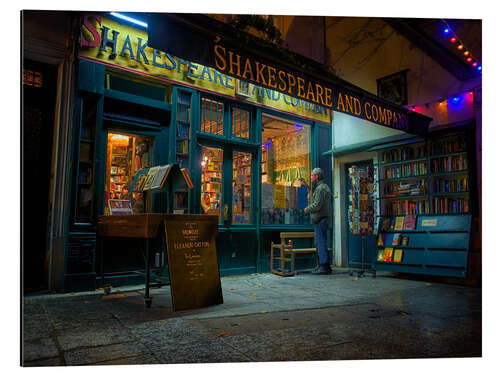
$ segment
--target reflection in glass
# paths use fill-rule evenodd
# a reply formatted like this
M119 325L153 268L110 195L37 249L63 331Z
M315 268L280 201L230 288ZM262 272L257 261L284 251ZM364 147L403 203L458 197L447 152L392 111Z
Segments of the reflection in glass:
M107 140L107 153L104 214L108 215L114 213L110 210L117 205L124 209L130 207L133 213L143 213L143 193L133 193L130 191L135 175L140 169L152 167L153 144L154 138L115 132L109 132Z
M202 151L202 158L201 165L202 169L201 180L201 205L204 213L209 214L214 214L219 216L219 221L222 221L221 209L222 203L222 180L223 150L218 148L209 147L203 146Z
M251 223L251 168L252 158L250 153L238 152L233 152L233 169L232 192L232 205L233 223Z
M263 127L262 140L262 153L261 176L262 185L261 196L261 224L310 224L309 215L303 212L308 203L308 188L301 184L302 178L308 186L310 182L310 126L269 115L263 113L262 120Z

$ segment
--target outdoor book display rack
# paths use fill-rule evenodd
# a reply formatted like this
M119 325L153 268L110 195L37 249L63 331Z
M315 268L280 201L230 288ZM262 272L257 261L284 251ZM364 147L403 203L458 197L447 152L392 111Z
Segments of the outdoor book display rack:
M378 255L375 259L373 265L374 269L395 272L424 274L441 276L465 278L467 270L471 224L471 215L449 216L440 215L434 216L418 216L414 227L398 227L396 221L399 217L394 220L388 219L381 219L379 236L377 241Z
M112 237L144 239L145 267L145 287L144 302L147 307L151 307L150 286L151 263L150 254L151 240L158 238L163 230L165 235L165 241L168 258L173 310L181 310L204 307L222 303L222 295L215 243L217 232L218 217L214 215L194 215L170 214L174 209L173 197L176 191L190 189L194 186L186 170L181 170L177 164L163 166L153 167L136 174L133 182L131 192L144 192L145 199L149 199L147 191L166 189L170 200L167 206L168 213L151 213L107 215L100 216L98 220L98 245L101 249L101 279L104 287L103 254L103 239ZM145 201L143 207L148 207Z
M380 210L376 254L373 260L373 267L377 270L466 278L467 270L472 217L476 214L474 209L476 192L474 185L468 182L475 180L473 140L474 135L470 127L464 127L439 132L398 147L385 148L379 151L379 196Z

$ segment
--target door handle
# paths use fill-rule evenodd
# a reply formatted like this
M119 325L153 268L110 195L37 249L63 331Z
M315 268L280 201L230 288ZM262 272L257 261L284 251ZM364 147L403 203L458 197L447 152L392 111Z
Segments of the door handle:
M228 214L229 216L229 209L227 204L224 205L223 213L224 217L224 221L228 221L229 219Z

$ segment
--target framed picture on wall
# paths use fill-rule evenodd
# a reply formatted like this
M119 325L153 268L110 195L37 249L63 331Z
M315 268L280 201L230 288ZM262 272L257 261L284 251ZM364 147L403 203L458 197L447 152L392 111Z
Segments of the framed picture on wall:
M242 96L249 97L251 96L250 91L250 85L248 82L241 80L237 79L236 90L236 94Z
M407 76L408 69L402 71L377 79L377 94L379 97L398 105L404 105L408 104Z

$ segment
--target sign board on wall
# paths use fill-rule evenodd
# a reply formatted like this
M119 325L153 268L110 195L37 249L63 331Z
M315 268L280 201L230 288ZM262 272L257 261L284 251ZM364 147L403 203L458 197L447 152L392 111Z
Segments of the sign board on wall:
M309 63L297 55L281 53L279 49L254 46L250 49L245 42L231 35L231 29L213 23L210 29L197 25L209 22L198 15L166 14L147 14L148 24L148 38L152 47L171 52L195 62L214 67L219 71L232 77L250 82L308 102L364 119L376 124L411 133L418 134L426 133L431 119L385 101L348 83L318 68L309 69ZM280 55L279 60L270 55ZM196 48L189 47L195 44ZM264 54L259 50L265 50Z
M325 106L303 99L292 96L270 88L253 84L224 73L213 67L197 64L158 50L148 46L148 33L144 30L138 29L101 16L89 14L85 16L81 31L79 56L83 58L169 82L219 94L228 97L260 106L266 107L316 121L331 124L331 110Z

